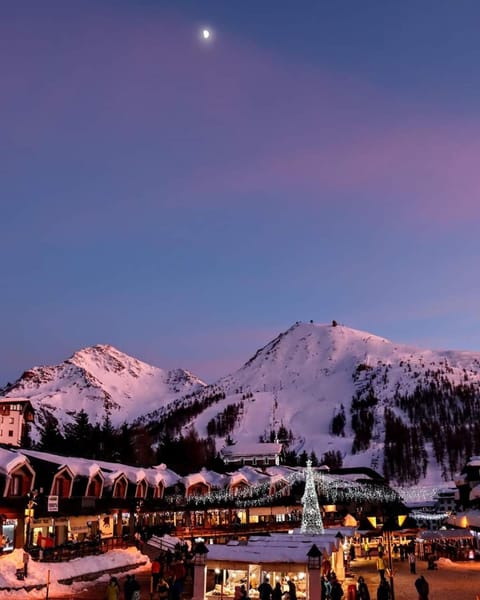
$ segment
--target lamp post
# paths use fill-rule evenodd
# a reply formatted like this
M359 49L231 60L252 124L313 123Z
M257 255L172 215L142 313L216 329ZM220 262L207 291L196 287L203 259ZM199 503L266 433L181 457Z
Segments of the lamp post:
M193 550L194 580L193 581L193 600L204 600L206 591L206 569L208 549L205 544L203 539L196 540Z
M308 580L308 598L319 598L321 594L320 571L322 553L315 543L313 544L307 554Z
M389 573L391 593L391 600L395 600L394 579L393 567L392 546L392 532L397 530L401 528L407 517L407 515L396 515L391 517L386 521L385 521L383 526L383 530L386 534L387 549L388 555Z

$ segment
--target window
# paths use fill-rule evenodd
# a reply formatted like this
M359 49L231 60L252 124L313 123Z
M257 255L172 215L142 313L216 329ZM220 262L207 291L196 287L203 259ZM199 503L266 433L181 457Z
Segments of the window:
M14 475L12 476L10 494L12 496L20 496L22 493L22 477L18 475Z
M9 424L14 424L14 419L15 418L11 417L9 419Z
M8 433L8 437L13 437L14 435L14 434L13 430L9 430Z

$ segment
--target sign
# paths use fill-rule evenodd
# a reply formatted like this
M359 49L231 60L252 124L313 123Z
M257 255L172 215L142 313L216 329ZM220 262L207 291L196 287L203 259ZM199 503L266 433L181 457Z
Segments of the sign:
M58 512L58 496L56 495L49 495L48 498L47 507L47 511L50 512Z

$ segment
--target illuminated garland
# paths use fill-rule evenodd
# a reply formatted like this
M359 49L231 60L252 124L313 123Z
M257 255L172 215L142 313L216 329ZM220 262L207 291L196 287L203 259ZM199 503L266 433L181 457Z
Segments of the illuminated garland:
M418 521L441 521L445 520L449 517L451 513L447 512L441 513L425 513L416 511L410 514L411 517Z
M417 486L412 486L410 487L402 487L396 488L397 492L405 502L424 501L430 501L441 492L444 488L439 487Z
M207 494L186 497L180 494L169 496L164 500L173 505L192 504L197 507L225 503L232 503L238 508L243 508L251 506L263 506L288 495L293 484L305 481L305 473L300 471L284 477L285 484L280 489L272 489L272 485L269 481L233 491L228 489L220 490L213 490ZM349 480L344 480L328 474L311 472L320 497L329 504L356 502L383 503L394 502L398 500L398 493L385 486L363 484Z

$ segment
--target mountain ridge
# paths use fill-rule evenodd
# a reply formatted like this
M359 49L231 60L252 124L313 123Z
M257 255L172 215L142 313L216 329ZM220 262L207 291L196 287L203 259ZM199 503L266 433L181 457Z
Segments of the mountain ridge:
M297 322L261 348L240 368L209 386L185 370L165 371L128 356L108 345L99 345L80 350L58 366L33 368L2 394L27 397L61 415L94 403L103 407L94 414L97 419L102 411L114 415L113 423L118 426L121 421L135 422L150 430L152 447L167 430L175 436L194 427L200 436L214 438L218 450L228 439L234 443L269 440L281 430L288 433L289 451L315 453L320 458L336 453L347 467L361 466L373 468L393 480L410 483L428 480L448 481L468 455L480 454L480 361L480 352L420 349L414 346L395 343L380 336L332 323Z

